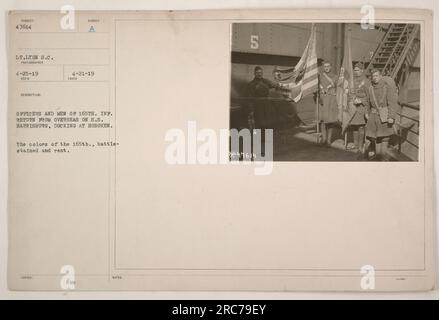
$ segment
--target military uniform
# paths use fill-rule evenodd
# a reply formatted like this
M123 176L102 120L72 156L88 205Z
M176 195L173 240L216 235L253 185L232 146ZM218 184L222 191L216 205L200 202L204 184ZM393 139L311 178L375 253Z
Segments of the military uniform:
M274 112L273 108L267 100L258 100L256 99L248 104L245 114L253 113L254 125L258 128L263 128L270 127L272 124L274 116ZM278 87L278 84L269 80L265 78L255 78L247 84L247 96L255 98L264 98L269 97L270 89Z
M250 110L254 111L254 118L255 124L257 128L268 128L273 126L274 121L276 117L276 111L270 101L262 99L260 100L255 99L252 103L251 101ZM255 98L267 98L270 93L270 89L279 88L279 86L277 83L264 78L255 78L247 84L247 96Z
M336 97L336 90L337 76L332 73L326 73L324 72L319 75L320 100L319 101L321 106L319 108L319 120L324 123L334 123L338 121L338 107Z
M365 117L367 101L368 101L367 95L367 91L371 84L369 80L363 75L358 77L354 77L354 94L356 99L360 100L360 103L356 104L356 111L349 125L356 125L361 126L366 124Z
M278 86L276 83L269 80L265 78L255 78L250 82L248 83L247 88L247 93L248 97L268 97L270 89L273 88L277 88Z
M388 85L384 79L382 79L376 84L372 84L368 87L367 96L368 102L367 106L368 120L366 126L366 136L370 138L381 138L388 137L394 134L393 128L393 124L388 123L388 119L396 119L398 107L395 90L393 87Z

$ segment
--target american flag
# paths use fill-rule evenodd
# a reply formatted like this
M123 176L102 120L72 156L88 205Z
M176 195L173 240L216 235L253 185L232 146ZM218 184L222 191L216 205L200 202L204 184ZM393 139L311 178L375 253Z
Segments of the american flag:
M311 34L301 58L295 67L290 69L280 70L281 73L285 73L292 72L292 75L285 78L280 82L283 89L287 90L286 96L296 102L300 101L304 97L317 91L318 85L318 64L316 52L316 26L312 23L311 30Z
M345 132L351 121L356 112L356 108L353 102L352 98L351 91L354 87L353 72L352 60L351 47L351 29L349 25L345 25L345 36L343 61L341 66L340 71L338 82L341 84L337 86L337 102L339 109L339 117L342 124L342 132Z

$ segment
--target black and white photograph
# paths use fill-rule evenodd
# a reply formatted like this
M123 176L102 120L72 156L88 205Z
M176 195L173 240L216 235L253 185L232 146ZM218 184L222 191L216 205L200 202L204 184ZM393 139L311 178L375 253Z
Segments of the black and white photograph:
M3 161L3 207L0 228L0 299L20 299L171 298L158 318L263 318L296 312L292 307L284 312L263 300L299 298L438 298L436 180L438 109L434 107L434 89L439 87L439 65L434 63L436 10L410 8L398 3L393 9L360 3L341 6L332 2L317 8L307 3L305 7L264 6L241 8L234 2L230 7L192 10L164 8L115 9L103 8L11 6L4 10L3 70ZM188 301L194 299L235 299L244 303L224 302L206 304Z
M245 129L253 131L252 140L261 132L263 145L268 145L266 131L272 130L273 161L418 161L421 83L421 41L419 24L377 23L372 25L357 23L234 23L232 29L230 127L239 131ZM241 143L240 150L230 150L235 154L239 154L241 160L246 159ZM253 152L249 159L257 160L258 155Z

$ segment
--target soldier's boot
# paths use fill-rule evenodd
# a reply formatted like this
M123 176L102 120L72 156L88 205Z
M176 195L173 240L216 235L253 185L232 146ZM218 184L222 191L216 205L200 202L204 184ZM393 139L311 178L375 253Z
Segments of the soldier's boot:
M370 147L371 145L371 141L367 139L368 140L364 140L364 139L361 141L362 145L361 149L359 150L357 159L362 161L367 160L368 160L369 156ZM361 137L361 133L360 131L360 135Z
M381 144L381 148L380 152L381 160L384 161L389 161L390 159L390 158L387 152L388 152L388 150L389 138L383 138L380 144Z
M360 149L359 142L359 131L358 129L354 129L353 134L354 146L356 149Z
M327 140L326 142L328 146L330 146L332 142L333 131L333 127L332 126L328 128L327 129Z
M360 153L364 154L365 152L364 148L365 138L365 128L362 126L358 128L358 148Z
M367 157L369 161L376 161L378 152L379 148L380 150L380 145L377 143L375 139L370 139L372 140L368 140L367 153Z
M327 129L325 124L323 123L320 124L321 137L320 144L325 145L326 145L327 141Z
M375 153L373 157L368 157L373 159L371 160L373 161L378 161L380 159L381 151L381 142L379 142L375 141Z

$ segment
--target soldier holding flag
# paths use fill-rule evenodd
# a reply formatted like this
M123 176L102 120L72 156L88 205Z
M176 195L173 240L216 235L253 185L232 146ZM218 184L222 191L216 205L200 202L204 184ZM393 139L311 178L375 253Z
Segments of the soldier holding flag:
M347 148L347 130L349 128L354 130L354 141L357 148L361 150L362 146L360 140L364 141L364 133L362 139L360 138L361 126L364 126L364 114L361 100L362 96L360 90L357 89L362 86L360 78L361 74L358 69L362 69L361 65L356 65L358 73L356 78L352 65L351 42L351 28L347 25L346 25L344 53L337 86L337 102L339 110L339 118L342 125L342 133L345 134L345 143Z
M366 120L365 116L367 100L367 91L370 86L370 82L364 74L364 64L360 62L355 64L353 71L354 73L354 82L353 80L354 88L354 104L356 107L356 111L350 123L353 132L354 144L357 149L362 153L364 153L363 149L365 136L365 128Z
M337 81L337 77L332 71L332 67L330 61L325 61L323 64L323 72L319 76L319 101L320 103L319 112L320 130L321 128L322 137L321 144L325 145L330 146L332 142L333 131L339 120L338 107L336 97Z

